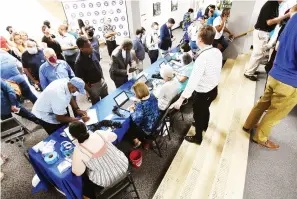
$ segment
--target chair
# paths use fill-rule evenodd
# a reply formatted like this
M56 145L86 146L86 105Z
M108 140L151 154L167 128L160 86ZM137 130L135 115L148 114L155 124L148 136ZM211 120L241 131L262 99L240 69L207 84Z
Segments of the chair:
M167 108L167 109L164 114L160 116L160 117L157 121L154 127L150 136L149 135L149 139L151 139L155 145L157 149L157 151L156 151L153 146L154 153L155 151L161 158L162 156L161 149L165 143L164 139L162 139L162 142L159 142L158 139L159 138L164 138L164 134L167 130L169 140L171 140L170 132L166 123L166 119L169 113L170 113L174 110L172 109Z
M126 197L130 195L130 193L133 193L137 196L133 196L133 198L141 199L140 198L137 190L132 176L130 171L127 171L126 175L122 178L109 187L107 187L100 191L100 193L98 193L96 198L105 199L112 199L125 189L129 187L132 185L133 190L130 191L121 198L128 198Z

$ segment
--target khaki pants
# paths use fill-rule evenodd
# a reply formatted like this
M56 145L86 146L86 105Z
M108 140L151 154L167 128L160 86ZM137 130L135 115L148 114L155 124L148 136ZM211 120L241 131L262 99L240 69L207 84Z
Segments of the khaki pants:
M259 30L257 30L255 29L253 33L253 50L248 64L245 73L246 75L251 76L256 72L259 66L262 59L263 57L264 59L265 53L264 47L268 42L269 38L269 34L270 33Z
M253 138L255 141L266 142L271 132L272 127L279 123L279 121L285 117L294 107L297 103L297 89L289 85L283 83L277 80L270 76L269 75L267 83L264 94L261 98L253 108L248 117L244 125L245 128L250 129L254 128L259 121L266 109L267 111L266 113L260 122L257 128L256 133Z

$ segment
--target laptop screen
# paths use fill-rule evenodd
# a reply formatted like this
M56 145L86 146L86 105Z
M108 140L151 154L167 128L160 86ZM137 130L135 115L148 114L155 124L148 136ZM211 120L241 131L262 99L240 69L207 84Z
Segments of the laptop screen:
M171 58L170 54L168 54L164 57L168 63L169 62L172 60L172 56Z
M160 69L161 68L167 64L164 62L163 61L160 65Z
M141 82L146 83L147 81L147 79L145 75L140 76L137 80L137 82Z
M118 106L120 106L124 103L129 99L126 93L124 92L120 93L118 96L117 95L114 99Z

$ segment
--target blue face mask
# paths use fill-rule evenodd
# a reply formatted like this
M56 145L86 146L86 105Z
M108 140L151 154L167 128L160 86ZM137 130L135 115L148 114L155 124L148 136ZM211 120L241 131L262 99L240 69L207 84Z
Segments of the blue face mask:
M73 97L74 96L78 96L79 94L79 92L77 91L73 93L71 93Z

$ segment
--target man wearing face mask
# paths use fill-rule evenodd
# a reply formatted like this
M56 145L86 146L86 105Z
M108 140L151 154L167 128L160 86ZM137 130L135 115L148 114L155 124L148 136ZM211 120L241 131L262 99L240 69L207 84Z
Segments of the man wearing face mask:
M159 47L161 51L162 55L167 52L172 45L173 37L172 33L172 29L171 29L175 23L175 20L172 18L170 18L165 24L161 26L160 31L160 40Z
M89 94L91 99L92 104L96 103L101 99L108 95L108 88L103 76L103 72L100 63L100 57L98 53L94 50L93 49L89 40L85 37L79 37L76 42L77 45L80 51L80 53L76 61L75 66L75 71L76 75L84 80L86 84L85 88Z
M216 97L218 92L217 87L219 83L220 78L220 74L222 66L222 54L217 48L213 48L212 45L215 35L215 31L213 27L209 25L202 26L198 34L197 43L200 50L199 55L196 60L194 64L193 70L190 76L187 84L183 92L180 97L171 107L176 107L174 108L179 109L185 99L189 99L192 95L193 101L193 115L195 123L195 129L196 133L195 136L186 136L185 140L192 143L201 144L202 140L202 132L207 131L210 115L209 108L212 102Z
M159 54L159 50L158 45L160 41L159 36L159 24L156 22L154 22L151 27L152 28L151 33L146 36L146 46L148 49L148 54L150 58L152 65L158 58Z
M70 66L63 60L58 60L54 50L50 48L45 48L43 51L46 62L41 65L39 70L39 74L40 84L43 90L52 82L57 79L68 78L72 79L71 78L75 77L75 75Z
M93 37L94 35L95 28L92 26L86 26L85 29L86 35L91 44L92 47L95 52L98 53L99 57L99 62L100 60L100 54L99 49L100 45L98 39Z
M114 31L112 25L110 24L110 20L109 20L106 18L104 18L103 35L105 38L108 51L109 56L111 56L111 55L113 51L117 46L116 41L116 37L115 37L117 33Z
M230 31L226 26L227 20L229 18L230 14L230 8L227 8L223 9L221 16L219 16L214 20L213 25L216 31L216 33L214 41L213 46L219 48L221 51L222 53L228 47L228 43L223 35L224 32L227 32L229 35L229 39L233 38L233 34Z
M144 44L142 42L143 30L141 29L137 29L136 32L136 37L133 41L133 51L134 49L136 60L137 58L136 62L138 65L138 70L139 72L143 71L143 61L145 57L145 51Z
M60 35L56 39L59 43L61 45L66 62L70 65L72 69L74 69L74 65L79 52L76 45L76 40L73 35L72 35L67 32L68 30L67 26L65 25L60 25L58 31Z
M28 77L34 84L35 87L38 88L40 84L39 79L39 70L40 66L47 60L45 60L43 52L37 48L37 45L35 41L31 39L29 39L26 44L27 46L26 50L22 55L22 62L24 69L24 71Z
M82 117L83 121L87 121L88 119L87 112L79 109L79 108L76 102L73 98L73 96L77 96L80 94L85 94L85 89L84 91L85 84L83 80L79 78L75 77L71 79L65 78L56 80L49 84L46 88L41 94L35 103L32 109L32 113L38 118L40 119L40 124L50 136L53 132L64 125L74 121L78 121L79 118L70 117L68 114L66 109L70 103L72 107L74 107L73 111L78 115Z
M128 81L128 75L136 71L136 68L131 68L132 64L131 52L133 45L133 44L130 38L124 38L121 45L116 48L113 52L111 57L110 70L110 76L111 78L114 82L117 88L119 87Z

